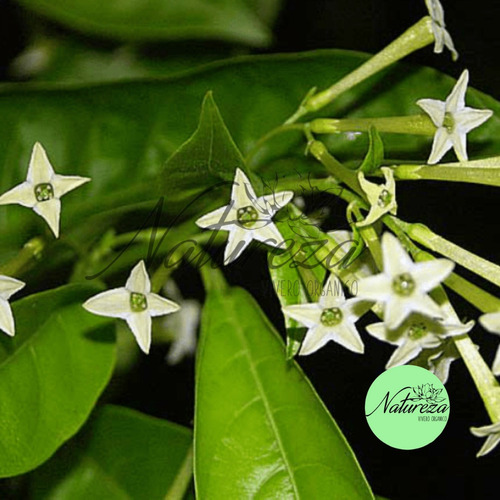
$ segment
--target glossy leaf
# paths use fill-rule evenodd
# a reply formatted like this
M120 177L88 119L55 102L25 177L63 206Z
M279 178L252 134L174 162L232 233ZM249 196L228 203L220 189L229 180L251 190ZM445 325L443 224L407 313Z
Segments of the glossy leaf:
M216 186L224 187L228 193L234 177L236 168L247 170L243 158L225 125L211 93L207 93L203 101L198 128L190 139L185 143L169 158L161 175L162 179L162 193L171 203L178 202L186 204L211 187ZM206 193L204 202L209 197L214 195Z
M252 297L243 289L233 288L226 291L210 292L204 308L197 364L195 423L195 480L197 496L201 498L328 498L373 499L369 487L348 444L298 365L285 359L283 342Z
M98 410L89 423L73 441L63 448L48 462L34 473L32 484L32 500L86 500L90 498L110 500L132 499L137 500L163 500L183 463L192 442L192 433L189 429L167 421L145 415L134 410L116 406L108 405Z
M258 139L289 116L312 84L324 88L364 61L366 56L346 51L322 51L296 55L260 56L218 63L198 71L171 78L89 86L48 87L44 86L0 86L0 193L25 180L30 155L34 142L39 141L44 145L57 173L90 176L93 181L63 198L61 233L66 238L72 230L82 233L77 244L85 245L101 235L124 210L153 209L160 195L156 178L163 168L167 159L191 136L198 122L201 104L206 92L212 90L225 123L239 149L247 155ZM415 69L409 72L405 66L393 68L389 81L381 74L342 96L323 114L333 116L377 116L402 115L420 112L414 101L423 97L443 99L453 86L453 80L431 69ZM318 163L304 157L305 140L300 132L289 132L264 144L250 164L267 178L279 181L284 176L322 168ZM45 223L28 209L16 206L1 206L0 211L0 260L45 229ZM486 124L469 134L470 158L500 154L500 106L491 97L469 89L466 103L472 107L493 109L496 113ZM386 157L426 161L431 147L431 137L383 134ZM369 144L364 134L350 138L343 133L326 138L340 160L359 162L366 153ZM167 208L175 217L180 207L168 207L169 199L165 198ZM85 223L85 234L79 226Z
M46 460L82 426L111 375L114 361L114 336L112 323L107 319L91 315L82 308L81 302L101 289L94 286L69 285L61 288L29 296L13 304L13 310L16 321L16 335L12 339L2 335L0 339L0 442L0 477L17 475L32 469Z
M127 2L88 0L17 0L20 4L62 24L86 33L122 40L147 41L158 40L213 39L240 43L258 47L268 45L271 39L271 35L269 29L246 0L195 0L169 1L155 0L147 2L139 0L131 0Z

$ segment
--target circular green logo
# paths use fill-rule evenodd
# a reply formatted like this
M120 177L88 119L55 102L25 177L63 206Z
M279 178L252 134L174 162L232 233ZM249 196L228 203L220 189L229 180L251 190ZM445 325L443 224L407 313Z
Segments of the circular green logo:
M421 367L408 365L390 368L375 379L368 391L365 402L365 412L368 424L373 432L381 441L394 448L408 450L420 448L429 444L435 440L445 428L449 416L450 404L446 389L439 379L429 371Z

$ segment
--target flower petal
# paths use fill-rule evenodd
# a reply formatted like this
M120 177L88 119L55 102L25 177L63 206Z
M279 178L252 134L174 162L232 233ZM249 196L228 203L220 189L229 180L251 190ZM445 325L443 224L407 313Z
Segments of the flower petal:
M275 247L282 245L284 241L284 239L277 227L273 222L269 221L264 222L260 221L256 223L256 229L252 228L253 238L270 246ZM262 223L263 223L263 227L257 227Z
M253 231L248 230L234 226L229 233L228 240L225 248L224 255L224 265L228 265L237 259L251 242L253 238Z
M417 356L421 352L422 348L419 343L406 339L393 353L386 365L386 369L406 364Z
M36 142L33 148L28 169L27 179L33 186L42 183L51 183L52 177L54 175L54 171L47 156L46 152L42 145L38 142Z
M467 140L466 133L461 132L457 129L449 136L455 153L459 161L462 162L468 161L467 146Z
M196 223L199 227L204 228L222 230L229 231L232 226L237 223L236 216L236 210L229 205L226 205L215 210L203 216L196 220Z
M364 353L364 345L358 332L357 329L353 323L348 321L345 321L336 327L330 329L329 335L331 339L349 350L356 353Z
M496 312L494 313L490 313L482 315L479 319L480 322L483 327L490 332L500 334L500 312Z
M283 307L282 310L285 315L293 319L310 328L320 325L320 320L322 309L318 303L307 303L309 304L290 305Z
M324 308L339 307L343 305L345 301L345 295L343 289L342 284L338 277L335 274L331 273L330 274L327 281L324 286L319 300L319 304Z
M309 355L315 352L325 345L330 339L327 330L323 326L319 325L311 328L307 332L298 355Z
M467 87L469 79L469 73L467 69L465 69L456 83L452 91L446 100L446 111L454 114L465 107L465 95L467 91Z
M500 442L500 434L493 434L489 436L488 436L485 442L479 451L476 456L479 457L487 455L489 453L495 449Z
M12 277L0 275L0 299L8 300L10 297L25 287L25 283Z
M54 196L58 198L86 183L92 180L88 177L72 176L66 176L54 174L51 183L53 187L54 191Z
M493 360L492 371L495 376L500 376L500 345L497 349L494 361Z
M260 213L264 214L270 218L272 218L275 214L278 211L291 201L294 196L294 191L282 191L271 194L259 197L255 203L255 207Z
M248 178L241 169L237 168L235 173L235 177L233 183L231 198L233 205L236 209L249 206L253 206L257 209L256 205L257 197Z
M11 336L15 336L15 328L14 319L12 313L11 307L7 300L0 299L0 330L4 331L7 335Z
M17 204L27 207L32 208L37 202L34 191L34 188L32 184L28 182L23 182L0 196L0 205Z
M386 231L382 238L383 261L384 273L392 277L411 271L413 267L413 262L398 239L392 234Z
M179 310L180 306L176 303L157 294L149 293L147 296L147 303L148 307L147 310L151 316L155 317L157 316L161 316L173 313Z
M144 353L148 354L150 349L151 341L151 317L148 313L148 310L143 312L136 312L129 314L126 320L139 346Z
M130 300L130 293L125 287L121 287L100 293L88 299L83 305L86 310L94 314L107 317L121 318L124 319L131 313Z
M366 327L367 332L374 337L381 341L386 342L393 345L399 345L401 340L397 337L401 337L402 333L398 336L396 336L389 330L384 322L379 322L377 323L371 324Z
M387 301L392 294L391 281L389 277L384 273L363 278L358 282L358 290L357 297L377 302L380 301Z
M434 260L415 263L411 274L416 282L418 289L424 292L431 291L450 275L453 270L455 263L447 259L436 259Z
M456 127L460 132L467 133L476 128L480 126L493 116L493 111L486 109L477 109L466 107L464 109L456 113L454 118L455 118Z
M438 163L447 152L451 149L453 144L449 134L444 127L437 128L434 138L431 153L427 163L431 165Z
M420 99L415 103L427 114L428 114L432 121L436 127L441 127L443 124L445 113L445 103L441 101L434 99Z
M146 270L145 264L142 259L132 270L127 281L125 286L129 291L144 294L149 294L151 290L151 286L149 277Z
M59 236L59 224L60 220L61 204L60 200L56 198L51 199L46 201L38 202L32 209L45 220L49 226L53 233L56 238L60 237Z
M411 299L404 299L397 296L393 296L386 302L384 309L384 321L387 326L391 331L399 327L402 323L414 309L412 307L413 303Z
M415 292L410 298L406 300L409 306L413 312L419 312L431 318L439 319L443 319L444 314L440 307L427 295L423 293Z

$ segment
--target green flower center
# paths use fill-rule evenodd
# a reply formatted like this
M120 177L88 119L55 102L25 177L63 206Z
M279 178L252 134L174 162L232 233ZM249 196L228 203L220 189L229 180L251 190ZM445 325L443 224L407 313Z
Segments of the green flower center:
M320 320L323 326L330 327L336 326L342 322L343 318L343 314L340 308L336 307L328 308L323 310L321 315Z
M246 228L252 228L259 219L259 215L256 209L252 206L246 206L237 210L237 219L240 225Z
M384 208L388 206L392 200L392 196L390 192L388 190L384 189L383 189L380 194L378 198L378 205L382 208Z
M455 127L455 120L452 114L448 112L446 112L444 116L443 125L449 133L452 133Z
M130 297L130 306L132 311L135 312L141 312L147 309L148 305L146 296L144 294L135 292L131 292Z
M409 296L415 291L416 284L410 273L403 273L393 278L392 287L395 293L402 296Z
M35 186L34 191L36 199L39 202L47 201L53 198L54 197L54 193L53 186L49 183L40 183Z
M422 338L423 337L427 334L427 327L424 323L420 322L421 323L416 323L412 324L408 330L408 337L413 340L417 340Z

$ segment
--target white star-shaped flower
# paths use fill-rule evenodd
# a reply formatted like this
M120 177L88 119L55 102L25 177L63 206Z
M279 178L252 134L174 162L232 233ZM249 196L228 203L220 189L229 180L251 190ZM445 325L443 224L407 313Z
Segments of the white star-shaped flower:
M275 247L283 243L284 239L272 219L276 212L290 202L294 195L293 191L283 191L264 196L257 197L247 177L240 169L236 169L235 177L232 188L231 203L207 214L198 219L196 223L200 228L229 231L229 235L224 255L224 261L226 265L237 259L253 239Z
M367 196L370 206L370 210L366 218L362 221L355 224L359 227L363 227L372 224L385 214L390 213L394 215L397 213L396 191L396 185L393 173L391 169L383 166L381 170L385 178L385 183L381 185L367 181L362 171L358 173L358 178L360 186Z
M412 314L397 328L393 330L389 329L384 322L377 323L369 325L366 328L369 333L380 340L398 346L387 363L386 369L396 366L403 365L414 359L424 350L436 349L443 346L447 338L468 333L474 326L473 320L464 325L458 321L454 322L439 321L428 318L420 314ZM428 359L434 361L441 356L437 354ZM442 316L447 316L443 310Z
M25 283L21 281L8 276L0 275L0 330L4 331L8 336L15 336L15 324L12 312L11 307L8 301L10 297L22 289L25 285Z
M178 314L165 318L163 325L166 329L172 331L175 336L166 358L168 364L173 365L178 364L185 357L193 355L196 351L197 339L196 335L198 328L201 310L201 305L197 300L191 299L184 299L173 280L169 280L164 288L164 292L181 304L181 308Z
M61 207L60 198L67 193L90 181L90 178L75 176L63 176L55 173L44 149L38 141L34 146L31 157L26 181L16 186L7 192L0 196L0 205L17 204L31 208L46 221L56 238L59 236L59 226Z
M475 427L471 427L470 430L473 435L477 437L486 438L485 442L479 451L476 456L478 457L483 456L491 452L500 442L500 422L496 422L496 423L481 427L477 428Z
M324 287L318 303L312 303L286 306L282 309L284 314L306 326L308 329L298 355L309 355L318 350L331 340L356 353L364 353L364 345L355 326L355 322L359 319L360 315L355 311L360 303L358 298L346 299L340 281L335 275L331 274Z
M452 38L446 28L444 17L444 10L439 0L425 0L425 2L432 20L432 28L435 40L434 53L442 53L445 45L450 51L455 62L458 58L458 53L455 48Z
M127 323L135 337L141 349L147 354L150 348L151 340L151 318L176 312L181 307L174 302L164 298L157 294L151 292L150 280L145 267L144 261L140 261L132 270L125 286L100 293L87 300L83 305L86 310L97 315L124 319Z
M465 69L445 102L433 99L422 99L416 102L429 116L437 129L434 138L431 154L428 161L429 164L436 164L452 147L460 161L467 161L467 134L487 121L494 113L490 110L482 110L465 107L465 98L469 77L469 72Z
M500 334L500 312L493 313L489 313L482 316L478 319L483 327L490 332L496 334ZM497 376L500 376L500 345L496 353L492 368L492 372Z
M383 272L377 275L361 279L358 284L358 297L384 304L384 322L389 329L395 329L413 312L417 312L433 318L442 318L441 308L426 294L433 289L452 272L454 265L452 261L445 259L437 259L424 262L414 263L406 252L397 238L389 233L385 233L382 238Z

